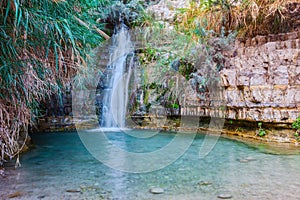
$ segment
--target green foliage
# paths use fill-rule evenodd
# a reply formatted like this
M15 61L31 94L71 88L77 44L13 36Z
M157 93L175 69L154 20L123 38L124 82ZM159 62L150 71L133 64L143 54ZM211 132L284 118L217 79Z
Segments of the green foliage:
M180 66L179 65L179 69L178 72L185 77L187 81L190 79L190 75L195 72L196 72L196 70L193 65L192 63L188 62L185 60L175 60L174 64L176 64L176 62L178 62Z
M98 6L93 0L77 1L75 0L67 1L31 0L20 3L17 1L7 1L2 3L1 12L5 14L0 16L1 23L0 42L1 47L0 56L1 75L0 82L3 90L8 90L10 99L15 93L19 99L33 91L27 91L25 86L27 83L22 77L28 69L32 69L32 71L40 81L53 77L52 81L45 81L43 88L36 88L39 95L48 94L41 90L45 88L51 90L60 85L59 82L64 82L64 78L71 75L73 70L71 65L81 64L90 48L98 44L102 41L102 37L93 30L87 28L80 23L77 18L89 24L95 23L96 18L87 13L89 10ZM30 102L30 99L25 99Z
M171 91L165 94L169 96L173 96L173 100L178 99L178 86L170 82L175 73L184 76L184 81L188 81L197 92L198 98L204 98L205 94L208 90L208 85L212 85L219 80L218 72L223 68L225 60L223 56L222 52L229 49L231 43L235 40L236 33L227 31L222 27L219 33L201 24L190 26L186 25L193 22L193 17L189 19L189 15L182 16L187 12L188 9L179 9L179 16L178 20L172 23L162 22L152 22L151 26L143 29L146 47L146 51L142 53L140 61L143 66L146 67L156 68L157 77L160 77L159 81L165 81ZM168 77L168 80L164 80L163 76ZM170 72L171 71L175 72L172 76ZM169 99L167 96L163 99ZM188 23L180 23L185 21Z
M262 129L259 129L259 131L258 135L261 137L265 136L266 135L266 131Z
M299 136L300 134L300 115L292 124L292 128L296 129L296 133L295 131L294 135L297 140L300 140Z
M261 137L265 136L267 133L266 132L262 127L262 122L259 122L258 125L259 128L257 132L257 135Z
M177 109L179 108L179 105L175 103L173 105L172 103L172 108Z
M70 82L72 77L80 66L85 66L87 57L90 49L98 45L103 39L99 32L103 25L96 23L97 17L94 13L103 3L109 3L109 1L102 0L98 1L94 0L28 0L24 1L12 0L2 0L0 4L0 94L0 156L0 164L4 157L14 157L19 151L21 147L17 141L19 138L19 132L27 132L27 127L34 115L38 113L38 109L39 103L54 92L60 92L66 83Z
M292 123L292 127L297 130L300 130L300 116Z

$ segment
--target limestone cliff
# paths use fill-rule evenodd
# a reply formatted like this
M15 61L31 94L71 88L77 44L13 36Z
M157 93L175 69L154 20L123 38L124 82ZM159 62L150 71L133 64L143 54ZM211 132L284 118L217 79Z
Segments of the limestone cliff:
M237 41L232 51L227 53L227 60L224 68L221 72L222 82L224 89L224 96L227 103L227 117L233 119L242 119L254 121L276 122L289 123L293 122L300 113L300 32L292 32L290 33L276 35L260 36L241 42Z

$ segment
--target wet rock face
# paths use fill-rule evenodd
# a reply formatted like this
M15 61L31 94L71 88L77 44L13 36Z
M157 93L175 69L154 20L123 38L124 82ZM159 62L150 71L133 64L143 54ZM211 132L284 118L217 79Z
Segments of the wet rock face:
M295 120L300 113L300 51L300 32L291 32L291 33L263 36L259 36L242 42L237 41L234 47L230 52L226 52L227 56L225 67L220 73L223 87L225 88L224 93L224 97L227 103L227 117L232 118L261 121L290 123Z

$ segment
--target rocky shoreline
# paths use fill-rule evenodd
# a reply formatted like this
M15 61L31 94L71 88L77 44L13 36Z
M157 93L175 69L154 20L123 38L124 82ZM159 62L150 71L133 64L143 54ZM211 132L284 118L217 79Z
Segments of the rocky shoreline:
M210 118L205 117L185 116L183 117L188 121L190 119L199 120L199 125L195 126L190 126L185 124L181 124L180 116L170 116L172 117L163 116L159 117L155 116L142 116L134 118L134 120L129 120L130 122L127 127L134 129L142 129L166 131L177 132L191 132L206 133L220 135L234 139L245 141L255 141L259 143L269 143L281 145L282 144L287 144L291 146L300 147L299 142L300 142L294 135L295 131L289 123L262 123L262 128L267 134L263 136L259 136L257 132L259 131L258 122L241 120L234 120L226 119L222 128L223 129L215 129L209 128ZM37 125L35 130L31 131L34 133L49 132L64 132L88 129L97 128L99 127L97 119L92 118L80 119L74 119L70 116L56 118L51 116Z

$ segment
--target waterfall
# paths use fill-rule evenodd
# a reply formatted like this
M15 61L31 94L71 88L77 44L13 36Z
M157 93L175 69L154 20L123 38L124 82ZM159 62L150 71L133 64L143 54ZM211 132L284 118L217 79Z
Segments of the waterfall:
M133 44L130 38L130 35L126 26L125 25L121 25L113 36L112 39L112 44L110 50L110 58L106 71L106 81L105 86L102 92L103 93L102 106L102 111L100 125L102 127L118 127L122 128L126 126L125 122L128 100L129 83L132 71L134 52Z

